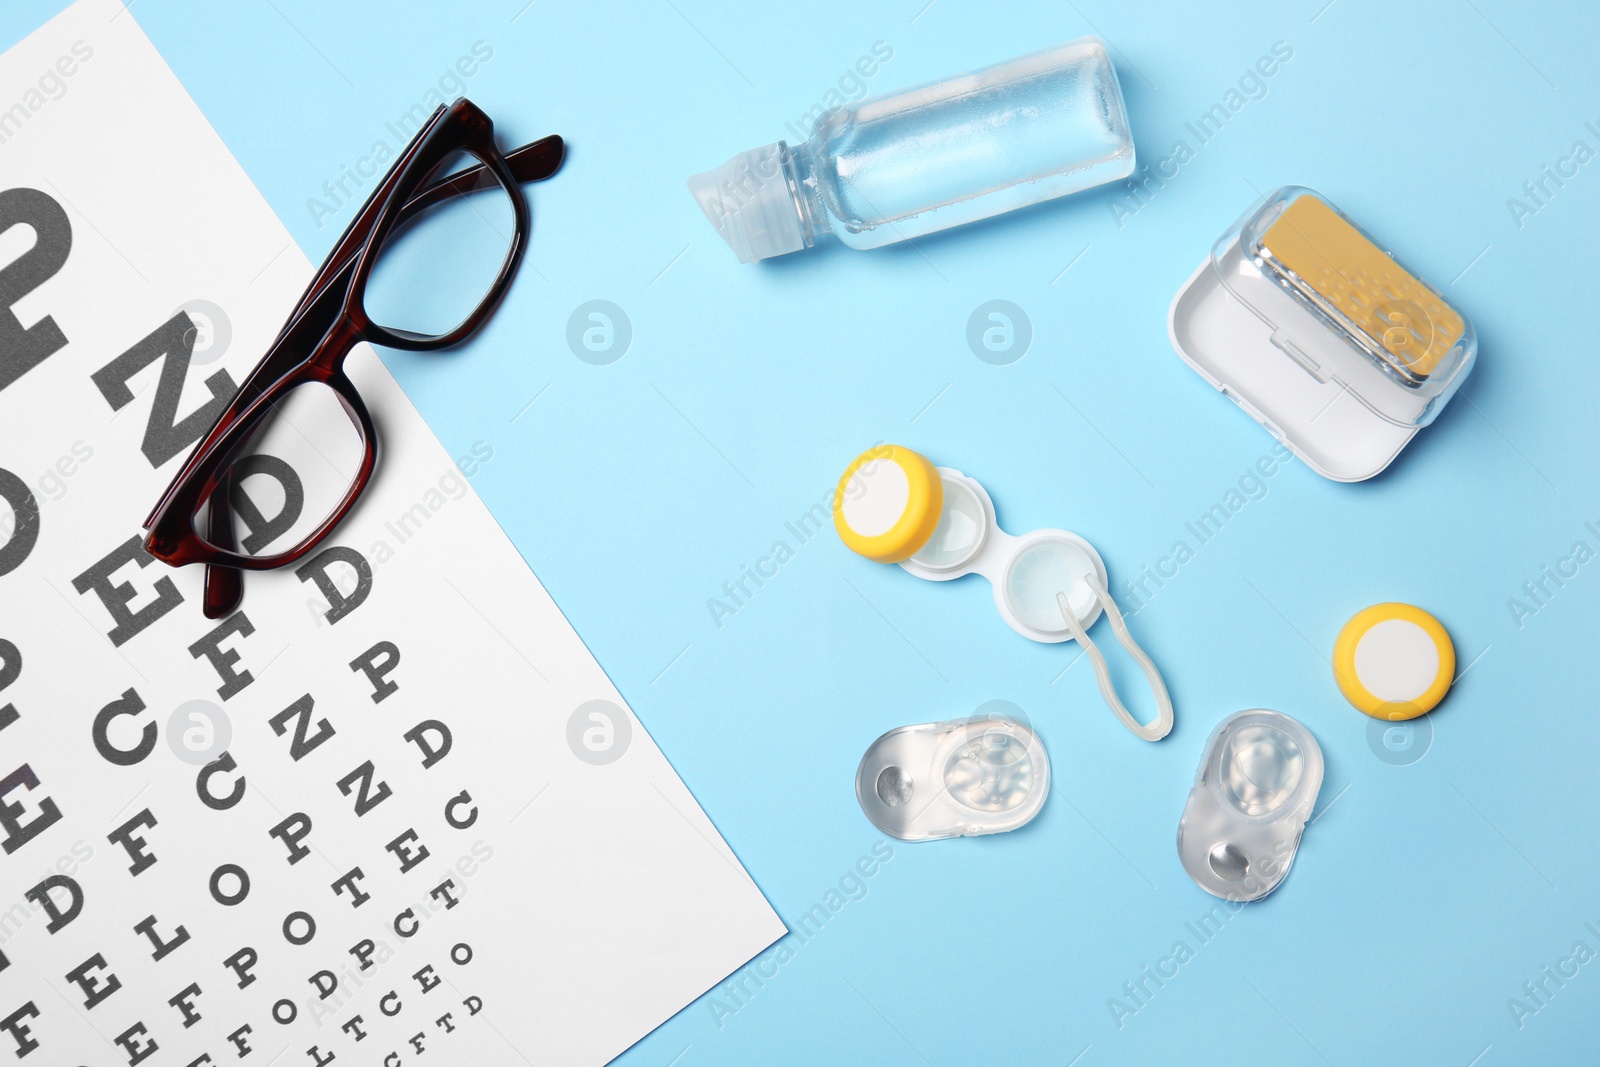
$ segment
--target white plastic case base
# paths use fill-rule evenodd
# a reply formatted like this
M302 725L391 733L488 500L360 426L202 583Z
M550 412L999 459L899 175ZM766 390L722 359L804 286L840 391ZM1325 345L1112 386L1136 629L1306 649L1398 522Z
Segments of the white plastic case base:
M944 518L927 546L898 566L924 580L949 581L975 572L990 581L997 609L1008 625L1028 639L1043 643L1062 643L1073 639L1055 598L1058 590L1067 591L1068 601L1080 626L1086 630L1098 620L1104 608L1084 578L1092 574L1103 589L1110 584L1105 564L1093 546L1074 533L1057 529L1040 529L1018 537L999 529L992 499L982 485L953 468L939 467L946 501Z
M1171 305L1168 323L1171 342L1178 355L1216 390L1223 393L1317 473L1334 481L1353 482L1369 479L1384 470L1415 435L1419 426L1398 426L1368 409L1338 380L1318 381L1273 343L1274 330L1223 286L1208 257L1186 282Z

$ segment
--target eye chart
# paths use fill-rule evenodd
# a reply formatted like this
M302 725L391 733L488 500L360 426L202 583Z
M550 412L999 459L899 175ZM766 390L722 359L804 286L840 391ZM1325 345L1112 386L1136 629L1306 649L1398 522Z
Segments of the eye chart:
M357 349L348 369L377 422L383 455L373 484L346 522L299 566L247 577L242 609L215 623L202 617L199 568L172 570L143 555L139 526L153 502L272 338L312 268L118 0L82 0L0 58L0 1061L53 1066L603 1064L784 933L782 924L468 484L495 455L489 440L448 456L370 350ZM286 490L242 518L268 528L293 504Z

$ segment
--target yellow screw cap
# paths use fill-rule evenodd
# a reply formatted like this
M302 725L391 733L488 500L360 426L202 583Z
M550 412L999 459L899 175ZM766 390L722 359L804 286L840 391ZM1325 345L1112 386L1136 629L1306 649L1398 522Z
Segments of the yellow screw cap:
M1456 660L1453 643L1441 623L1433 615L1413 605L1391 602L1371 606L1354 615L1341 630L1334 645L1332 661L1336 681L1345 698L1357 709L1379 720L1400 721L1415 718L1433 709L1443 699L1453 681Z
M842 542L853 551L876 562L895 563L908 559L927 543L937 528L943 504L943 483L937 470L923 455L899 445L879 445L861 454L849 465L840 479L833 503L834 522Z

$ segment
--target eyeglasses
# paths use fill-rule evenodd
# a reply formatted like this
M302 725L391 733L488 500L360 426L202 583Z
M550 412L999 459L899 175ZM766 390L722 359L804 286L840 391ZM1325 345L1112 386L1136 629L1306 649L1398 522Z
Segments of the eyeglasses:
M495 145L491 119L467 99L437 108L393 165L334 247L271 346L187 460L144 523L146 552L170 566L206 565L203 605L207 618L220 618L238 608L243 596L243 571L277 569L302 559L339 525L370 481L379 458L375 424L344 364L355 345L365 342L401 350L433 351L457 344L479 330L503 296L526 251L531 218L519 184L550 178L561 166L566 146L559 136L549 136L503 155ZM292 466L282 458L288 452L300 461Z

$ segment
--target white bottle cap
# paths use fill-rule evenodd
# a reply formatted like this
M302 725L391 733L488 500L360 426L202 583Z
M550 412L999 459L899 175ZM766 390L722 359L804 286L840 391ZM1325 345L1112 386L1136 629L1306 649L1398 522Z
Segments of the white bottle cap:
M787 171L788 146L782 141L736 155L720 167L688 178L688 187L710 222L744 264L801 250L809 245Z

